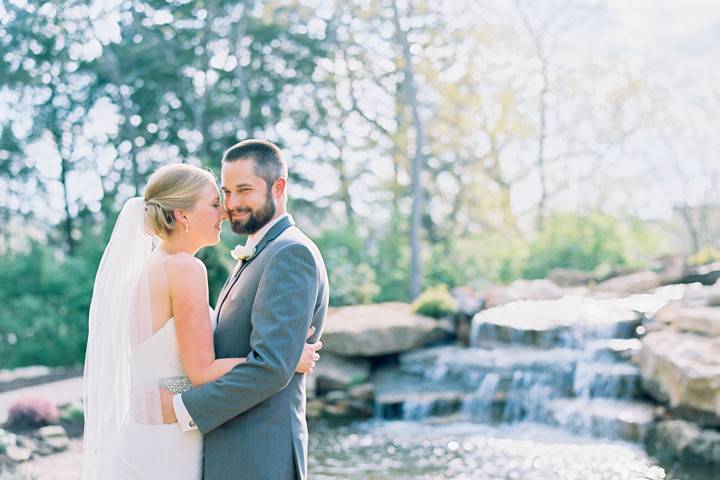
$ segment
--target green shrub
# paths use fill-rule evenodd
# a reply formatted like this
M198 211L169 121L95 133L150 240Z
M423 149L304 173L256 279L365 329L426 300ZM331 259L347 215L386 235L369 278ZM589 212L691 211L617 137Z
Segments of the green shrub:
M423 315L429 316L435 318L442 318L457 312L457 305L454 299L449 292L447 285L443 284L439 284L426 290L413 302L412 307L414 312Z
M688 258L688 263L696 266L709 264L720 261L720 250L711 245L707 245L693 255Z
M209 299L212 307L214 307L221 290L230 273L235 266L235 262L229 253L230 248L223 243L201 249L197 256L205 265L208 275Z
M376 274L372 267L367 263L367 252L360 237L351 225L338 230L328 230L319 235L315 240L323 255L329 277L330 291L330 304L336 306L356 304L364 304L372 302L376 296L380 292L380 288L376 282Z
M79 406L72 404L66 406L62 409L60 413L60 417L62 421L67 422L80 423L84 421L84 412Z
M567 214L553 215L547 219L545 230L530 244L527 258L522 269L522 276L526 278L545 278L551 270L558 267L586 271L592 271L602 264L614 267L626 264L625 249L619 220L609 215L595 213L587 215Z
M375 283L375 273L370 266L365 263L357 265L351 265L346 263L335 266L329 273L329 277L331 301L331 305L335 306L344 305L366 304L371 303L380 290L379 286Z
M84 412L78 405L70 404L63 408L60 413L60 423L65 429L68 435L73 438L82 436L84 428Z
M430 253L423 265L423 286L444 284L451 288L466 285L484 276L484 270L481 266L482 259L477 257L480 247L474 242L461 238L446 239L437 244L429 246Z
M14 445L15 441L15 434L8 432L4 429L0 429L0 454L6 453L7 446Z
M0 257L0 365L7 368L31 365L64 366L77 364L83 361L87 334L87 317L96 269L104 246L96 239L88 238L86 242L79 244L77 253L72 256L55 256L49 246L34 244L28 253L11 253Z

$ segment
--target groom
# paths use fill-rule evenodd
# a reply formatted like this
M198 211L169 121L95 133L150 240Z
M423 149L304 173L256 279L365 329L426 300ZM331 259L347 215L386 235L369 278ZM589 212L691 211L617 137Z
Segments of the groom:
M175 415L184 431L199 429L204 435L204 480L246 479L259 480L304 480L307 476L307 454L308 438L305 414L305 375L293 373L303 350L306 334L312 325L316 332L307 342L316 342L323 330L329 295L327 276L322 256L314 243L297 228L286 210L287 168L278 147L265 140L246 140L230 148L223 155L221 177L224 202L234 232L249 235L245 251L253 253L238 264L219 296L216 307L218 322L214 337L216 358L247 357L247 362L239 365L218 380L163 401L164 416L171 420Z

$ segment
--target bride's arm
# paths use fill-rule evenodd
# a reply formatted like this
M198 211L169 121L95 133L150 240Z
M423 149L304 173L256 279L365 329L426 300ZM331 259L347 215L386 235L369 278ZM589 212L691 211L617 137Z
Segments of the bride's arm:
M190 255L180 254L173 257L166 262L166 269L177 338L182 364L189 379L194 386L201 385L218 379L237 365L245 362L246 358L227 358L217 359L215 355L212 329L209 316L208 285L206 268L201 261ZM322 346L318 343L306 346L296 371L306 373L311 371L318 356L316 352Z

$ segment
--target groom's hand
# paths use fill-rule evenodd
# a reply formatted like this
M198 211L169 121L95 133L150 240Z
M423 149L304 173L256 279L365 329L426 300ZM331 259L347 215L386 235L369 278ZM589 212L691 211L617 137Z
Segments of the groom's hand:
M173 401L174 393L167 389L160 386L160 395L162 411L163 421L164 424L169 424L176 423L177 421L173 405Z
M312 373L317 361L319 360L320 356L317 352L322 348L322 342L319 341L311 345L307 343L304 346L303 352L295 371L299 373ZM308 332L307 339L313 336L316 330L314 326L311 326Z

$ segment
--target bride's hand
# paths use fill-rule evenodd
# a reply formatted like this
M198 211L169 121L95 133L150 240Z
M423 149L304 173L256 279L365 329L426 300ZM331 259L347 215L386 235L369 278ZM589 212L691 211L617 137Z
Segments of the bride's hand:
M322 343L319 341L311 345L307 343L304 346L303 352L296 368L296 372L301 373L312 373L317 361L321 357L317 352L322 348ZM307 338L310 338L315 332L315 328L313 325L308 332Z
M165 424L170 424L178 422L174 411L173 400L174 394L166 388L160 387L159 389L160 393L160 397L162 410L163 422Z

